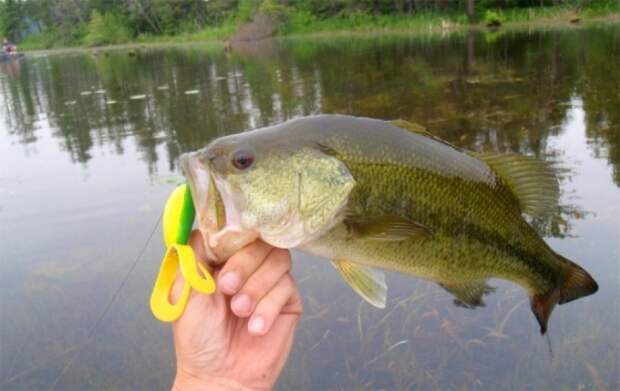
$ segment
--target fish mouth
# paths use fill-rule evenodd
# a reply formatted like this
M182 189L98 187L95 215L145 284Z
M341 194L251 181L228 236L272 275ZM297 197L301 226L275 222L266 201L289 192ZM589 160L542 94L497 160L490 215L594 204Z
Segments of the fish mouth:
M202 235L208 261L213 264L220 264L226 261L230 256L243 247L256 239L258 235L243 229L240 223L240 213L234 202L234 193L225 182L215 174L209 163L209 159L205 158L205 150L182 154L179 159L181 169L187 180L192 196L196 213L198 228Z

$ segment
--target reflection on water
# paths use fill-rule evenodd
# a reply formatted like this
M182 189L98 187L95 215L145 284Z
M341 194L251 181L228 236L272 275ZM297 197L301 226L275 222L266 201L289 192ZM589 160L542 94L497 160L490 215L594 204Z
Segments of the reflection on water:
M69 357L77 357L56 388L168 388L175 369L168 327L156 322L148 312L148 297L162 249L156 236L91 340L85 337L129 268L154 225L170 187L156 179L176 172L175 159L183 152L199 148L216 136L315 113L340 113L417 122L448 141L473 150L514 151L554 162L562 177L562 200L553 218L533 221L555 250L583 265L600 284L600 294L556 309L549 327L553 355L539 334L522 291L515 285L495 280L496 292L486 298L486 307L476 311L452 306L449 295L432 284L398 275L389 275L390 295L384 312L361 302L326 263L295 253L295 273L305 298L306 309L293 354L280 383L280 388L511 388L617 388L620 347L616 334L620 324L618 247L620 208L620 31L619 27L497 36L341 38L315 41L291 40L241 48L231 54L204 47L140 51L134 56L122 51L29 57L17 63L0 64L0 242L4 251L0 267L0 383L3 388L46 388L59 374Z

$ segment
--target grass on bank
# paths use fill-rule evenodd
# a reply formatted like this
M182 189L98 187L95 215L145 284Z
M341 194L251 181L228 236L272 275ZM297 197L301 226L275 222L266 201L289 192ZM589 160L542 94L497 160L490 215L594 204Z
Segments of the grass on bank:
M73 47L90 47L106 45L117 45L131 43L159 43L215 41L221 41L225 40L234 34L238 28L239 24L235 23L226 23L220 26L211 26L195 31L183 31L177 34L161 35L141 34L133 38L124 34L111 34L106 38L99 35L80 32L76 33L74 37L62 39L59 33L51 31L29 36L18 44L19 51L38 50ZM110 40L110 36L116 36Z
M468 24L466 14L458 13L419 12L411 15L402 14L396 15L372 15L364 13L353 13L345 16L320 19L316 17L308 12L301 11L291 15L288 23L284 24L281 30L281 34L303 34L323 32L350 31L395 30L410 30L414 31L431 29L436 27L440 27L448 23L466 26Z
M489 22L498 21L502 24L539 24L568 22L576 18L585 19L606 16L620 16L620 2L614 2L595 7L577 10L573 7L564 5L541 7L505 9L489 9L478 15L476 23L470 23L466 15L458 12L435 12L431 11L421 12L410 15L372 15L361 13L355 13L345 16L320 19L309 13L301 11L291 15L289 23L283 26L281 30L282 34L301 34L324 33L346 31L360 31L364 32L377 30L418 31L441 29L454 29L485 26Z
M239 24L235 23L227 23L220 26L212 26L196 31L187 31L172 35L159 35L139 34L132 42L143 43L151 43L174 42L184 43L185 42L216 41L221 41L225 40L231 36L237 31Z
M613 1L578 10L566 5L543 7L486 10L478 14L478 23L471 23L463 12L451 12L423 11L412 14L382 15L374 15L358 12L322 19L303 9L292 10L287 16L287 22L280 27L279 35L304 35L318 33L340 32L401 31L421 32L450 29L455 30L473 27L481 27L492 21L497 21L504 25L565 23L573 19L582 19L606 17L620 17L620 2ZM162 35L151 35L141 34L133 38L124 27L122 19L104 13L103 15L92 15L89 23L75 27L70 33L61 34L53 30L30 36L18 44L20 50L28 50L135 43L175 43L226 40L236 32L243 21L249 18L237 16L229 19L219 26L210 26L200 29L190 26L174 34Z

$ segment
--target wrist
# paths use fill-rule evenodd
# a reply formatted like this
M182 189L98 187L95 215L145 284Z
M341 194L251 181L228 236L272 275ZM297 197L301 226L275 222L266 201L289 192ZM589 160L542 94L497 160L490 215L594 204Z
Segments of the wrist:
M234 380L220 377L214 377L204 378L195 376L185 372L177 372L172 389L172 391L200 391L204 390L213 391L253 391L254 389L246 386Z

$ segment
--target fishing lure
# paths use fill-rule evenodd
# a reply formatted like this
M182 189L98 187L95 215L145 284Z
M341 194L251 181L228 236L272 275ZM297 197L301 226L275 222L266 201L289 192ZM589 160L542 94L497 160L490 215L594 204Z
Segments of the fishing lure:
M207 269L200 263L196 261L194 251L188 244L189 237L191 232L195 216L195 210L191 193L187 185L183 184L177 187L170 195L165 205L162 223L163 236L166 247L166 252L162 261L159 273L154 285L150 300L151 311L156 318L164 322L171 322L176 320L184 313L192 288L203 294L212 294L215 290L215 281ZM184 279L181 295L175 304L170 301L170 295L179 270Z

